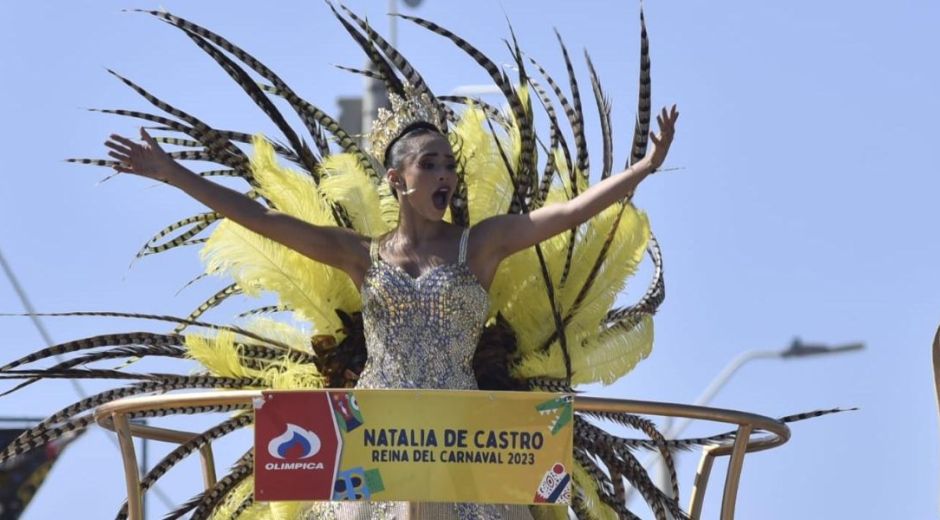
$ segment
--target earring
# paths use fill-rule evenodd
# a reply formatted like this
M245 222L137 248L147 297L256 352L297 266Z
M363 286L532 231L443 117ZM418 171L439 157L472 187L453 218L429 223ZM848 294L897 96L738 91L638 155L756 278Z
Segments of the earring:
M401 189L402 187L406 187L403 181L400 184L399 189L399 193L404 196L410 195L416 191L414 188L408 189Z

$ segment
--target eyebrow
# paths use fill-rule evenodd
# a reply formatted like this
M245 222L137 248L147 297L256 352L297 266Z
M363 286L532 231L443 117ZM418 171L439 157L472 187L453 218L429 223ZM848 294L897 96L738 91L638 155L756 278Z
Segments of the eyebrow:
M418 156L419 159L427 157L437 157L439 154L436 152L428 152ZM453 159L456 157L452 154L448 154L444 156L447 158Z

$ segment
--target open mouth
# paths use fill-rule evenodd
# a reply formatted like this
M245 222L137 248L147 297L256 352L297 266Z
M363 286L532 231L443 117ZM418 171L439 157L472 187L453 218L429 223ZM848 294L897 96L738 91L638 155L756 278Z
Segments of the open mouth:
M446 210L450 193L450 189L445 187L437 190L432 194L432 201L436 209L441 210Z

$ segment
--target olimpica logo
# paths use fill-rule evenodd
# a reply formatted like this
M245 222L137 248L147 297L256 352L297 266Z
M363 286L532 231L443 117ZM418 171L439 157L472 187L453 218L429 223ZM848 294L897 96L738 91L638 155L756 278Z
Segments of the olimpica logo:
M321 442L318 436L314 433L291 423L287 423L285 432L271 440L268 445L268 451L271 456L280 459L302 460L313 456L318 453L321 447Z

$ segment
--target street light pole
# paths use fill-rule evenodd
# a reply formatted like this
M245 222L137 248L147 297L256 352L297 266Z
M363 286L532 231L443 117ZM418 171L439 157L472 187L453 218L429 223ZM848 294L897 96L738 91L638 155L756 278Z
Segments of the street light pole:
M740 353L726 366L692 404L699 406L703 406L709 403L743 365L753 360L772 358L788 359L799 358L856 351L864 349L864 344L859 342L835 346L830 346L818 344L805 344L797 337L786 350L753 350ZM673 425L673 418L667 418L664 422L663 428L666 438L674 438L682 433L690 425L691 419L685 418L678 421Z
M756 359L791 359L858 351L864 349L864 343L859 342L833 346L818 344L805 344L799 338L795 338L788 348L780 350L764 350L760 349L743 352L734 357L697 398L693 404L697 406L706 406L730 380L735 373L745 364ZM645 466L650 470L657 469L656 483L664 493L671 494L671 487L668 482L669 477L659 457L652 454L647 460ZM673 439L679 436L691 423L692 419L682 418L675 422L672 417L667 417L663 423L663 434L666 439ZM631 499L632 489L627 492L627 500Z

